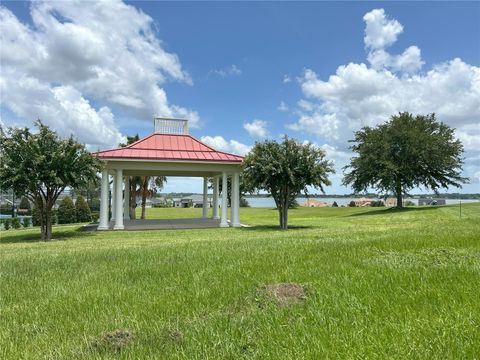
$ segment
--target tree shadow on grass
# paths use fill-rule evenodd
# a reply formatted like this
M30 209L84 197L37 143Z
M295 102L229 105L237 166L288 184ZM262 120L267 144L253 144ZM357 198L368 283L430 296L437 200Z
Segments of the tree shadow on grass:
M23 231L3 231L0 235L0 244L12 243L33 242L44 242L41 239L40 228L38 228L38 232L27 232L23 233ZM93 235L93 232L85 231L82 226L80 226L74 230L70 229L53 229L52 239L48 241L61 241L76 237L88 237Z
M402 213L415 212L427 210L435 210L439 208L440 207L426 206L422 206L418 207L408 207L400 209L394 207L388 208L380 208L377 210L368 211L360 212L344 216L347 217L367 216L374 215L382 215Z
M279 225L256 225L252 226L243 228L243 230L247 230L266 231L286 231L293 230L291 231L300 230L311 229L315 227L313 226L305 226L289 225L287 230L285 230L281 229Z

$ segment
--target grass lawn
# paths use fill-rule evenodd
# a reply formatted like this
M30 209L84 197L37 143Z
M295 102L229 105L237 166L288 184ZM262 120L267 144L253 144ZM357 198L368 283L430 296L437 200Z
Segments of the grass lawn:
M0 359L92 359L103 358L150 359L480 359L480 204L463 205L461 220L458 206L412 208L402 211L373 208L303 208L290 211L290 231L276 230L277 211L268 209L241 209L242 223L251 224L252 228L148 231L140 232L81 232L78 225L54 227L54 241L40 242L38 228L0 233ZM294 304L281 306L262 289L262 284L293 283L305 286L306 298ZM202 209L149 209L146 217L199 217ZM115 330L123 331L108 337Z

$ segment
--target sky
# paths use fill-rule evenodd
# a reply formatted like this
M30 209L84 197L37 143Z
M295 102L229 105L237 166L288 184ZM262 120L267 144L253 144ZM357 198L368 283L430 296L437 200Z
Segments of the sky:
M331 179L333 184L325 189L327 194L352 193L351 189L341 185L343 169L353 154L347 149L354 132L364 126L375 126L402 110L420 114L435 112L438 119L453 127L465 148L464 174L472 182L461 189L449 188L450 192L480 192L480 2L140 2L112 1L103 2L81 1L34 2L2 1L0 8L0 123L4 126L30 126L38 117L64 137L72 134L92 150L114 148L129 135L145 136L153 132L153 116L185 118L189 120L192 135L220 150L244 155L257 140L271 139L280 140L284 133L302 142L309 141L324 149L328 158L335 163L336 173ZM169 178L165 191L201 192L203 180L195 178Z

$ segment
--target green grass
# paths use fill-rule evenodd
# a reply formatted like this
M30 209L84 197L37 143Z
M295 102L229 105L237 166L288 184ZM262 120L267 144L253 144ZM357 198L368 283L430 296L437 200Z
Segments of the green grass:
M253 228L145 231L141 232L81 232L78 225L54 227L54 241L39 242L38 230L22 230L2 232L0 242L0 359L87 359L110 358L138 359L480 359L480 204L462 205L462 219L456 206L412 208L403 211L359 208L303 208L290 211L291 231L276 230L277 211L268 209L241 209L242 223L251 224ZM281 307L259 295L258 288L262 285L283 282L299 283L307 287L307 297L304 303ZM133 341L121 349L95 346L105 333L126 328L134 335ZM200 217L201 209L150 209L147 217Z

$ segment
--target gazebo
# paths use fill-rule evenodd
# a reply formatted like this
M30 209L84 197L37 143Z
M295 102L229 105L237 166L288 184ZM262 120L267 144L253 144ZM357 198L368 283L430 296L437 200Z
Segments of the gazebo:
M203 227L202 224L223 227L241 227L239 208L240 203L239 178L243 157L216 150L191 136L188 132L188 120L160 118L154 118L154 133L136 142L125 147L97 152L93 154L103 161L105 166L102 172L100 214L98 230L107 230L140 229L139 220L130 220L129 213L129 177L134 176L178 176L203 177L203 199L202 220L186 219L175 223L180 227ZM213 205L212 218L208 219L208 179L213 178ZM227 179L231 175L231 214L230 225L227 217ZM113 176L112 199L112 218L109 219L109 176ZM222 178L221 212L219 217L219 182ZM155 224L150 224L147 228L155 228ZM159 222L159 228L163 228Z

